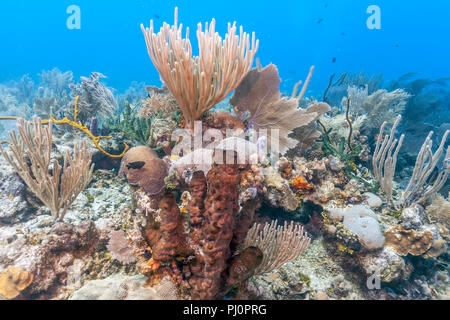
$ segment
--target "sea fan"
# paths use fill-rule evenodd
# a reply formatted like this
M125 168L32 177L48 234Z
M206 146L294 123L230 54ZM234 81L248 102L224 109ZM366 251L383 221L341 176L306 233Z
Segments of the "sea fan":
M271 140L271 136L275 133L274 129L278 129L279 141L279 152L284 155L289 149L296 147L299 141L288 136L297 128L308 125L330 109L326 103L314 104L306 109L298 108L299 100L294 98L281 97L279 86L281 82L276 66L271 64L260 71L256 69L251 70L238 87L230 101L236 113L243 121L247 123L247 129L252 128L256 130L261 134L263 130L267 130L267 141L270 146Z

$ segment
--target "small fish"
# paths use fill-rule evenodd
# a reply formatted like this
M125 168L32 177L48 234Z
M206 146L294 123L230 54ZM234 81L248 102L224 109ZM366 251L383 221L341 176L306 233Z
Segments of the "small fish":
M317 24L319 24L325 20L322 18L320 18L317 22Z
M141 169L145 164L145 162L141 161L138 161L134 162L127 164L127 168L128 170L133 169Z
M115 175L115 173L113 171L104 169L99 169L96 171L102 174L110 175L111 176Z
M175 155L171 155L171 159L176 160L178 160L180 157L181 156Z
M160 18L161 17L157 14L154 14L154 18L159 20Z
M394 47L398 48L399 46L399 44L395 44Z
M346 36L347 34L345 32L341 32L341 36Z
M327 8L328 8L328 3L326 3L324 7Z
M333 56L332 63L335 63L337 59L338 58L334 57Z

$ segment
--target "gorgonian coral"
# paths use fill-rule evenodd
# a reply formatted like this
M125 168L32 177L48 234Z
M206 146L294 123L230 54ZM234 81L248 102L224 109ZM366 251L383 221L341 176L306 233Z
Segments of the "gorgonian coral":
M275 65L271 64L260 71L253 69L243 80L236 90L230 101L234 108L234 110L241 120L247 123L247 129L252 128L256 130L266 130L268 144L271 145L273 135L278 135L274 137L279 144L279 150L281 154L285 154L289 149L296 147L299 141L294 138L289 137L295 128L302 127L318 119L321 115L329 110L329 106L324 103L314 104L306 109L302 109L298 108L298 99L292 98L282 97L279 88L281 81L278 75L278 71Z

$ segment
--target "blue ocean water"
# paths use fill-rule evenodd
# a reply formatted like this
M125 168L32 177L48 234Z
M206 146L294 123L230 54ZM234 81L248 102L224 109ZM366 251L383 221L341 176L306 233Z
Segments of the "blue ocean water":
M140 22L149 25L149 20L153 19L158 30L164 21L173 24L174 6L179 6L179 21L191 29L191 41L195 44L195 32L198 22L209 22L212 18L216 18L216 29L222 35L226 34L227 23L235 21L248 32L254 31L260 42L258 55L262 64L275 63L278 67L286 90L305 77L312 63L317 67L310 87L311 94L322 92L331 74L345 71L364 72L371 74L383 73L384 79L393 79L407 72L418 72L422 77L437 78L450 75L449 60L450 42L446 40L450 31L450 26L447 22L450 14L450 1L390 0L316 0L253 1L231 0L225 2L202 0L165 1L145 0L112 1L64 0L1 0L0 5L0 81L20 78L24 73L34 77L43 70L49 70L57 67L63 71L72 70L76 78L82 75L88 75L93 71L101 72L108 77L107 84L119 90L126 89L132 80L159 85L159 77L147 54L144 39L140 29ZM81 14L81 29L69 30L66 24L68 17L67 8L71 5L79 6ZM381 15L381 29L370 30L366 24L371 14L366 11L370 5L378 5Z

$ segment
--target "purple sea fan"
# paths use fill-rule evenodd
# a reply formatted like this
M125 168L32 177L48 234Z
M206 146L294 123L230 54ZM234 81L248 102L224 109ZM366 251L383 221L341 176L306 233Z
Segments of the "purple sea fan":
M90 120L89 129L91 133L95 136L97 135L98 125L98 121L97 117L92 117Z
M123 264L129 264L135 262L136 260L132 253L132 249L129 246L128 240L127 240L124 232L120 230L116 231L111 231L110 235L110 239L107 248L111 254L113 259L117 260Z

